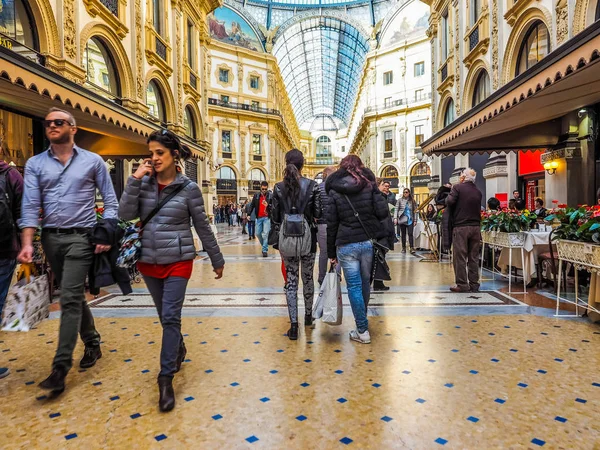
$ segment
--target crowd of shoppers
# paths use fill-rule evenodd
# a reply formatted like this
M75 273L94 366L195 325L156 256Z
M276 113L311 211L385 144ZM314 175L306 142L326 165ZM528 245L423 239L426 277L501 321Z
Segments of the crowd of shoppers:
M17 171L0 160L0 223L3 227L0 252L0 312L17 262L30 263L33 257L32 242L35 230L41 225L42 246L60 286L61 316L58 345L51 373L39 386L58 394L64 390L78 334L86 347L79 367L90 368L102 357L99 334L84 294L86 277L95 254L110 251L111 245L92 243L91 237L99 224L94 209L97 190L104 200L104 220L149 218L140 239L141 253L137 264L156 307L162 328L159 381L159 410L169 412L175 405L173 380L187 354L181 328L182 308L196 253L191 227L195 229L210 259L217 279L222 278L225 263L207 216L200 187L184 175L181 166L191 153L175 134L166 130L154 131L147 140L150 155L128 180L119 203L102 157L75 145L77 126L74 117L67 111L52 109L44 122L49 149L27 161L24 180ZM313 277L317 246L320 250L317 282L322 285L329 264L343 273L356 326L350 333L351 340L366 344L371 342L367 314L372 282L375 291L390 289L380 279L373 280L374 244L386 254L401 235L402 252L414 252L413 228L417 221L417 205L410 190L405 188L398 200L386 180L380 183L357 155L346 155L337 167L325 168L321 185L302 175L304 156L298 149L286 152L284 178L270 190L267 181L262 181L260 189L249 201L215 206L212 211L217 223L241 227L250 240L258 236L263 257L267 257L269 244L280 252L290 324L287 337L295 341L299 336L298 301L299 279L303 284L305 326L312 325L312 306L315 289ZM435 204L427 207L426 220L436 221L441 211L443 233L453 244L456 285L450 289L454 292L475 292L479 290L478 265L480 242L480 217L481 193L475 185L476 172L465 168L458 184L440 187ZM543 203L536 200L536 210L543 214ZM0 378L8 374L8 369L0 367ZM490 208L500 206L491 201Z

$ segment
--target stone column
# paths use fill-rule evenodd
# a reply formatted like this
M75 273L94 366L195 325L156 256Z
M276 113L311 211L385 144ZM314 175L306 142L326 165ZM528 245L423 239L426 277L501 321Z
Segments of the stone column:
M502 154L492 153L483 171L483 176L486 180L486 190L488 197L491 197L498 193L507 193L507 198L511 199L511 190L509 190L508 169L508 163L505 155Z

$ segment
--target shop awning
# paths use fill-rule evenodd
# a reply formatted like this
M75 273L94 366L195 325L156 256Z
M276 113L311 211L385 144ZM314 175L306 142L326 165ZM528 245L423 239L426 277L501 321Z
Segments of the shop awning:
M97 133L145 144L147 136L153 131L158 129L160 125L78 84L71 81L35 62L0 46L0 106L17 113L27 114L36 117L45 117L50 107L57 107L69 110L76 119L78 127ZM201 152L205 150L200 144L185 137L181 138L194 150Z
M600 20L558 48L537 64L495 92L483 102L463 115L420 145L426 154L448 154L503 151L513 151L544 148L557 144L561 128L560 118L571 112L600 101Z

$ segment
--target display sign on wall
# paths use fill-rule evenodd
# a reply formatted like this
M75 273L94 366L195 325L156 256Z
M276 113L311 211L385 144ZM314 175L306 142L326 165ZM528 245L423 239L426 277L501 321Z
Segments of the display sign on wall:
M503 208L507 208L508 206L508 193L496 193L494 197L500 201L500 207Z
M541 156L546 150L537 150L533 151L518 151L518 160L519 176L524 176L531 175L535 174L544 173L544 169L541 160Z

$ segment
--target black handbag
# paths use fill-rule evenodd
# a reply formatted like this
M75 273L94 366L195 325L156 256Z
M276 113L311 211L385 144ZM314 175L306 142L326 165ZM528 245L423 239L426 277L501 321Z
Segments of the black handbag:
M373 246L373 264L371 272L371 283L374 280L391 281L390 269L385 259L385 254L389 249L375 240L367 229L347 195L344 195L351 207L357 220L358 220Z

